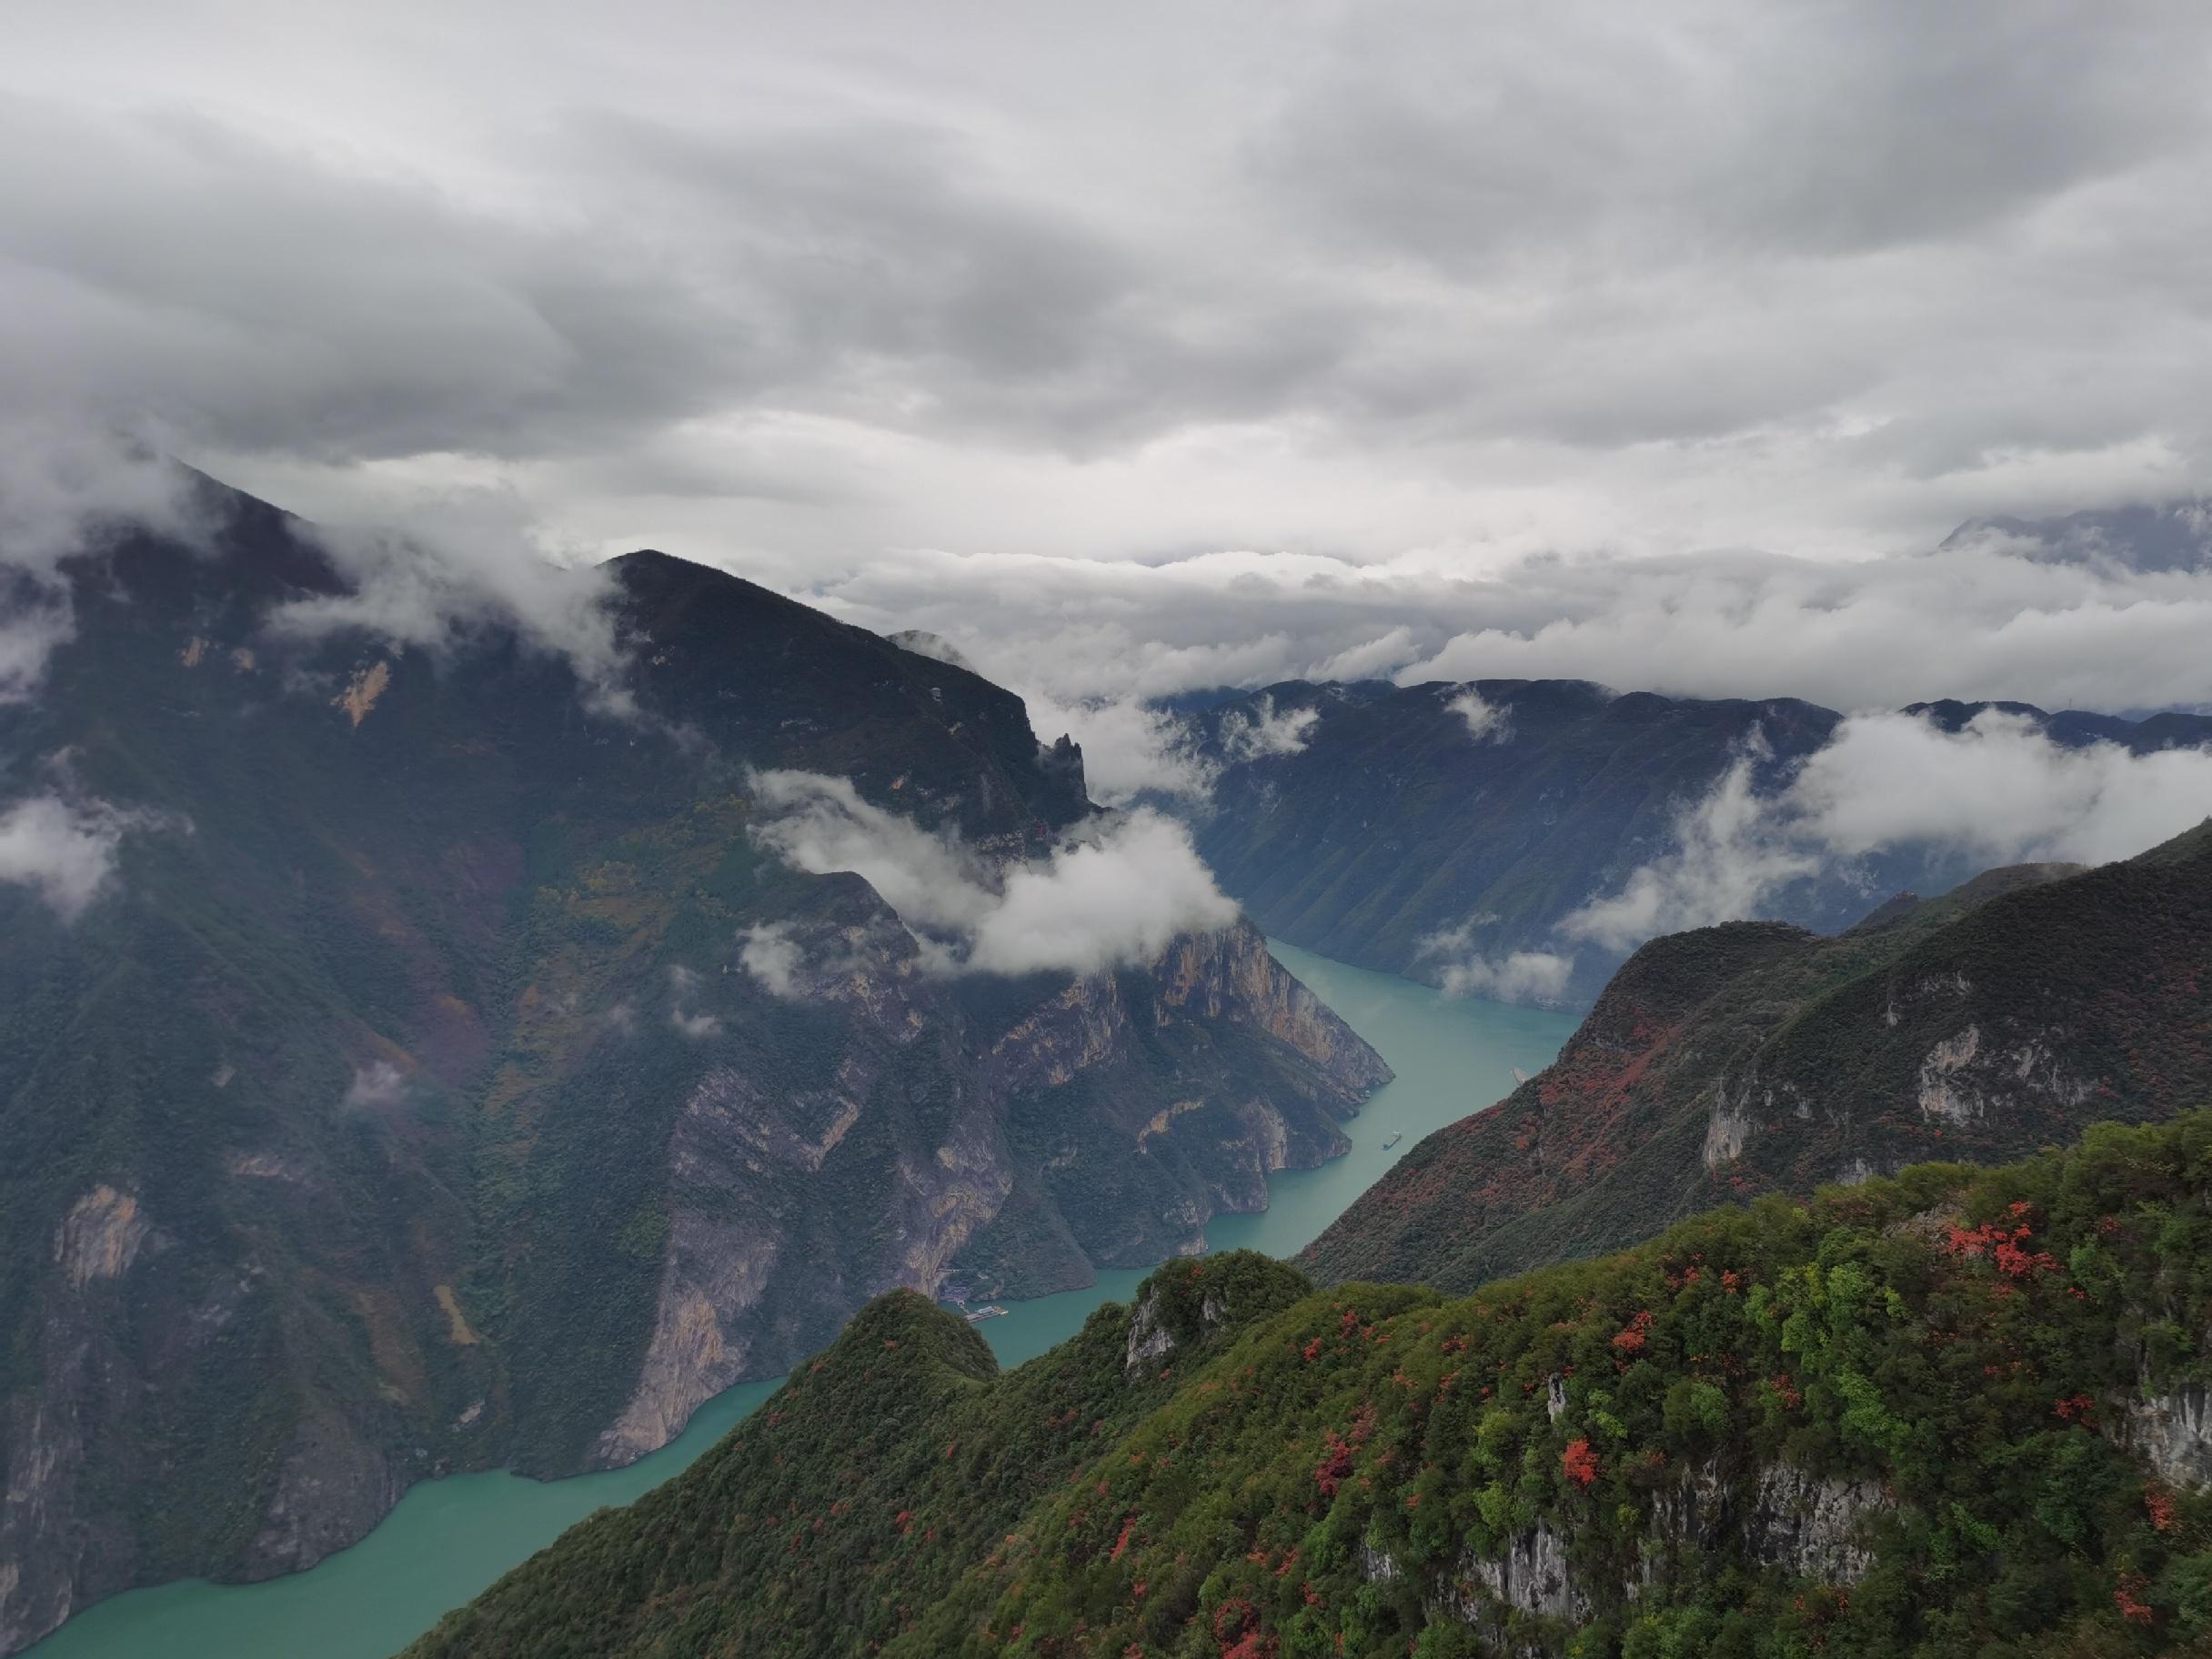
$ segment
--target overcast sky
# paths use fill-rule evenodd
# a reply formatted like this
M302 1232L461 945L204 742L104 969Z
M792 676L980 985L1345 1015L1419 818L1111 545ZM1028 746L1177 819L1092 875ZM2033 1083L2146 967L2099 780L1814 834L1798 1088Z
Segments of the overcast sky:
M2212 573L2136 573L1931 548L1962 518L2181 498L2212 484L2212 6L2109 0L1474 4L1124 3L434 4L87 3L15 10L0 72L0 411L19 431L84 420L143 431L220 476L322 519L511 521L570 557L651 545L733 568L879 628L930 627L1021 689L1060 700L1317 672L1453 678L1554 672L1681 691L1804 695L1855 709L1952 693L2115 708L2212 700Z

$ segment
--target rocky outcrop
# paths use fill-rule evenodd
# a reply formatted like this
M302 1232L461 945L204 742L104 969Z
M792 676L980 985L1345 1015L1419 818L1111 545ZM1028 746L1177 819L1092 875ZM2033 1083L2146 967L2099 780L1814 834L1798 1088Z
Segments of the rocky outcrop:
M1977 1026L1969 1024L1963 1031L1936 1044L1921 1064L1916 1097L1922 1117L1940 1120L1963 1128L1983 1111L1982 1100L1960 1082L1957 1074L1973 1062L1979 1050L1980 1033Z
M134 1196L103 1183L94 1187L71 1207L56 1232L54 1255L71 1288L81 1289L92 1280L116 1278L127 1272L152 1229Z
M2119 1439L2148 1462L2164 1481L2177 1487L2200 1488L2212 1484L2212 1392L2202 1385L2192 1385L2157 1395L2137 1397L2128 1401Z
M1151 1260L1176 1252L1216 1210L1263 1208L1266 1174L1343 1150L1328 1111L1350 1111L1389 1071L1331 1011L1278 965L1249 926L1176 939L1151 968L1071 978L993 1035L979 1031L888 910L862 920L783 929L778 969L783 1000L843 1012L839 1048L821 1056L819 1088L768 1088L731 1040L709 1042L716 1056L688 1096L669 1142L670 1212L651 1335L628 1401L591 1449L595 1465L626 1463L672 1439L700 1403L738 1381L779 1371L825 1341L854 1302L898 1286L940 1295L966 1247L1001 1216L1019 1189L1064 1211L1051 1194L1098 1161L1141 1156L1152 1171L1153 1209L1079 1216L1065 1225L1094 1258ZM1165 1097L1139 1045L1199 1030L1211 1049L1228 1032L1255 1046L1285 1080L1286 1093L1222 1096L1228 1076L1184 1078L1213 1086ZM917 1050L944 1081L940 1122L926 1141L892 1131L898 1092ZM806 1196L821 1182L868 1183L878 1217L861 1250ZM1031 1165L1007 1133L1008 1121L1031 1099L1065 1116L1062 1149ZM894 1134L895 1154L845 1151L870 1135ZM1121 1101L1141 1101L1146 1116L1122 1128ZM1131 1344L1173 1342L1166 1331L1149 1327ZM1027 1292L1067 1287L1049 1280L1022 1283Z
M1586 1620L1593 1606L1587 1588L1577 1581L1567 1558L1563 1537L1546 1523L1541 1522L1513 1538L1503 1553L1493 1556L1463 1555L1459 1563L1456 1585L1447 1594L1446 1603L1464 1623L1494 1624L1501 1609L1568 1621Z
M1790 1463L1776 1463L1760 1471L1744 1524L1746 1541L1755 1560L1836 1585L1855 1583L1872 1564L1873 1555L1864 1525L1870 1517L1892 1506L1878 1483L1868 1480L1815 1477Z

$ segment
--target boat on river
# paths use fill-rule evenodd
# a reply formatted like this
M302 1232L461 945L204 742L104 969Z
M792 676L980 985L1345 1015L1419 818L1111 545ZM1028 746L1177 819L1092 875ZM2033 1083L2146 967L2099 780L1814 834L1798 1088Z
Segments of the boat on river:
M991 1318L1004 1316L1009 1311L1003 1306L994 1302L974 1309L963 1309L963 1315L970 1322L978 1322Z
M1397 1131L1393 1133L1382 1142L1382 1150L1389 1150L1398 1144L1403 1138L1403 1131Z

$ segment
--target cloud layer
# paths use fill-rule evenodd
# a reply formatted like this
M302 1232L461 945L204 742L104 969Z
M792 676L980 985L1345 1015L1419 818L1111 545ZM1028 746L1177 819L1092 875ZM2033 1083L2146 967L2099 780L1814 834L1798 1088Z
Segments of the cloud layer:
M2212 818L2212 751L2178 749L2137 755L2109 742L2072 749L2054 743L2030 722L1991 709L1956 733L1903 713L1848 719L1778 795L1761 796L1751 787L1755 755L1741 756L1705 798L1683 811L1676 847L1566 919L1563 935L1624 950L1655 934L1760 914L1784 887L1810 876L1838 873L1868 854L1903 850L1947 856L1976 868L2027 861L2105 862L2136 854Z
M1113 818L1041 860L994 870L960 843L866 801L845 778L776 769L754 774L752 790L764 816L751 831L757 841L796 869L818 875L849 870L864 878L915 932L931 971L1017 974L1048 970L1083 973L1151 961L1179 933L1217 930L1235 922L1237 908L1221 894L1181 826L1156 813L1141 810ZM769 930L757 930L745 940L740 959L755 977L786 995L797 959L785 953L792 941Z
M2116 9L1982 0L1950 5L1490 4L1134 5L1105 23L958 0L927 16L865 0L727 11L652 0L610 14L397 1L356 17L244 0L215 21L126 0L94 34L47 15L20 21L0 82L0 420L122 426L320 520L390 523L393 501L426 491L511 500L540 545L607 553L645 544L725 564L874 628L928 628L1045 707L1302 675L1574 676L1685 692L1805 696L1855 709L1946 694L2115 707L2212 700L2199 650L2212 608L2205 570L2072 568L1973 548L1925 556L1962 518L2200 495L2212 488L2212 334L2194 276L2212 252L2212 110L2199 94L2212 15L2182 0L2121 0ZM35 674L40 636L16 628L5 650ZM1161 765L1132 740L1121 778Z

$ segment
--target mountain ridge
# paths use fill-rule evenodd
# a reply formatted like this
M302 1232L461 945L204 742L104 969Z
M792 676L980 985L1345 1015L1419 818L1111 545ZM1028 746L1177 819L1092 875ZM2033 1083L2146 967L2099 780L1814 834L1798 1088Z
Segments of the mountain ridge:
M1616 1247L1688 1211L1732 1196L1875 1174L1933 1152L1996 1161L2071 1135L2094 1118L2157 1119L2212 1094L2212 1028L2200 992L2212 966L2212 828L2199 828L2134 860L2087 870L2044 865L1990 872L1947 895L1829 939L1776 923L1733 923L1653 940L1630 958L1553 1066L1497 1103L1425 1138L1311 1245L1300 1260L1321 1278L1414 1278L1457 1289L1545 1260Z
M187 1574L246 1579L302 1567L361 1535L413 1481L447 1470L508 1466L543 1476L626 1461L671 1436L699 1400L744 1377L776 1374L890 1282L1053 1290L1174 1252L1218 1210L1263 1204L1266 1171L1340 1151L1339 1126L1388 1069L1271 959L1248 924L1170 940L1151 960L1010 978L942 972L893 908L858 875L800 870L759 838L763 770L830 778L986 884L1101 833L1073 744L1041 745L1013 694L712 568L649 553L594 577L618 674L421 568L397 589L358 588L297 519L202 482L197 546L133 533L64 563L75 621L35 699L0 708L0 774L115 863L104 890L70 920L27 886L0 888L0 1652L113 1590ZM465 606L457 619L395 639L362 593L387 605L428 593ZM317 626L271 628L271 610L307 600Z

